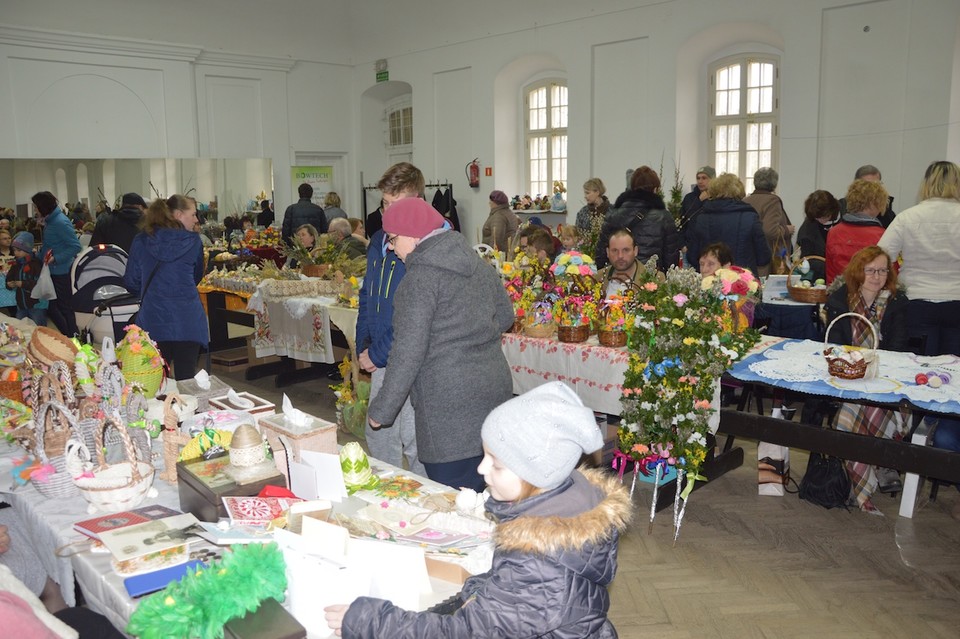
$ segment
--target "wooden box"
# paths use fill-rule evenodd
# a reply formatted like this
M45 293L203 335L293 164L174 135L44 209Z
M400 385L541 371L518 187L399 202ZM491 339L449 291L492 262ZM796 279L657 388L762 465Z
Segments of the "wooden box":
M261 472L254 477L247 483L240 484L227 473L227 467L231 465L227 453L208 459L198 459L177 463L177 472L180 507L182 511L191 513L201 521L215 522L228 516L222 500L222 496L255 496L267 485L287 487L285 477L271 466L265 465Z
M300 462L302 450L334 454L338 454L337 429L336 424L311 416L311 423L305 427L299 427L288 424L283 414L275 414L270 416L260 417L258 422L262 433L266 438L273 452L277 468L289 478L287 455L292 455L293 461ZM281 435L287 441L290 451L280 440Z
M256 417L275 414L275 404L248 392L238 392L238 397L253 402L253 406L248 408L236 405L228 399L227 395L210 398L209 405L211 410L229 410L246 412Z

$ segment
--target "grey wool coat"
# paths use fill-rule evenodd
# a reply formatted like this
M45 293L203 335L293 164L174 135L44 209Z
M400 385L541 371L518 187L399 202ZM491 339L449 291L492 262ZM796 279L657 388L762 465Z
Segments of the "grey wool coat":
M501 334L513 325L514 315L512 305L495 271L480 258L460 233L445 231L425 237L406 257L406 273L396 292L394 303L393 328L394 339L382 388L369 407L368 417L384 425L392 423L409 393L416 415L416 440L420 460L425 463L445 463L482 455L480 432L484 420L492 409L512 397L512 381L508 365L501 349Z
M607 617L610 601L607 589L616 575L619 534L626 529L633 511L631 500L616 476L597 469L577 471L557 488L517 502L487 501L487 510L499 523L494 535L494 554L491 571L468 579L459 595L466 603L452 615L408 612L386 601L362 597L352 603L342 621L343 639L372 639L385 636L394 639L487 638L614 639L619 635Z

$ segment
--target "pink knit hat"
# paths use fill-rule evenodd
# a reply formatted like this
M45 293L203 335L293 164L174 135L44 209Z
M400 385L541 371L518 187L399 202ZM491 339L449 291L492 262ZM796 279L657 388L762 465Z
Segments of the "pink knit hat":
M442 227L444 223L444 217L429 204L422 199L410 197L402 199L390 205L383 217L383 228L386 233L416 238L423 238L431 232Z

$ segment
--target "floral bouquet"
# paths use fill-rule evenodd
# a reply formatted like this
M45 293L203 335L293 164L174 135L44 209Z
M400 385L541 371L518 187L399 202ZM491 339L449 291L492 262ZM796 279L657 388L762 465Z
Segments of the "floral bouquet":
M727 302L724 328L728 331L734 331L739 332L749 328L753 321L755 303L760 290L760 283L749 270L736 266L718 269L714 275L704 277L701 286L704 291L708 291Z
M566 295L558 298L553 304L553 316L559 325L576 327L583 326L590 326L597 314L597 305L593 295L588 293L577 295Z
M659 279L653 258L646 266L646 272L634 283L628 309L636 317L628 329L632 353L624 381L622 422L619 431L619 449L614 460L621 472L632 461L635 481L637 473L652 474L659 480L666 466L674 467L678 474L677 502L675 506L675 539L684 513L679 507L679 499L685 505L696 480L705 480L700 471L708 453L707 437L715 428L709 424L716 411L712 404L722 373L756 342L759 336L753 329L735 333L725 329L725 319L728 315L727 300L714 289L722 290L721 277L704 290L699 274L691 269L670 268L664 279ZM749 289L748 280L741 284ZM651 508L651 524L655 510Z
M598 316L597 318L598 330L605 331L625 331L629 322L633 319L626 309L626 302L630 294L628 291L627 296L614 295L599 302L598 307Z
M550 267L550 271L556 278L576 276L593 276L597 274L596 262L589 256L577 251L569 251L558 256Z

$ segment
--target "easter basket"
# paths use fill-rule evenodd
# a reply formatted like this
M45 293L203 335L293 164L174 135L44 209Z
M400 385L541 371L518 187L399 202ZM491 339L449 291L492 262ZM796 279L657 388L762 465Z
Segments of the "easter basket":
M123 375L127 382L140 385L148 397L154 397L163 384L165 376L163 359L156 345L150 338L148 333L135 325L125 327L126 335L116 347L116 353Z
M48 457L52 458L62 455L66 447L66 441L71 436L68 420L74 420L74 411L76 403L72 377L67 364L62 361L53 361L48 373L34 376L32 380L31 401L34 413L34 427L38 432L37 442ZM41 415L41 408L52 402L65 408L54 415ZM40 451L34 451L37 455Z
M101 510L107 512L115 512L135 508L150 494L154 478L154 467L149 462L138 460L133 443L125 426L116 422L113 418L108 418L104 425L96 433L96 467L73 480L79 491L90 504L88 511ZM103 449L104 430L112 425L118 431L123 442L125 455L125 461L112 464L106 462Z
M34 487L45 497L53 499L71 497L78 494L71 475L67 470L66 442L75 426L75 421L71 412L63 403L47 400L34 415L35 452L39 459L42 467L46 467L49 472L33 473L30 480ZM56 433L59 441L59 435L63 435L63 447L58 454L53 455L48 453L47 441L50 437L50 433Z
M870 349L847 346L828 346L823 352L828 365L828 371L830 375L838 378L850 380L865 378L870 379L877 377L879 365L879 355L876 348L879 344L878 336L872 322L862 315L857 313L849 312L837 316L828 326L825 334L824 343L828 344L830 331L838 320L848 316L865 322L869 328L872 336L874 348Z
M557 325L552 322L544 324L529 324L523 327L523 333L527 336L535 338L547 338L552 337L553 333L557 330Z
M557 337L558 341L566 343L580 343L584 342L589 338L590 328L588 324L584 324L578 326L560 325L557 330Z
M44 327L37 327L33 333L27 349L27 355L32 362L45 370L50 368L56 362L64 362L73 367L77 351L71 340L63 335L58 331Z
M627 342L627 333L622 330L599 330L597 334L599 342L604 347L618 348L626 346Z
M181 432L178 415L174 410L173 405L178 403L182 408L185 404L179 394L169 393L164 401L163 416L163 430L160 436L162 441L163 448L164 470L160 475L161 479L173 484L177 484L177 476L176 465L182 448L192 440L188 434Z
M787 275L787 280L786 284L788 293L793 300L801 303L810 304L824 304L827 300L827 288L807 288L793 285L792 280L793 273L804 260L817 260L825 262L825 258L820 256L810 255L805 257L801 256L792 265Z
M146 460L150 458L151 444L146 422L141 413L145 413L146 403L143 394L134 387L130 388L126 396L126 405L123 404L125 381L122 373L117 366L106 362L101 362L94 377L99 399L99 409L102 416L132 429L130 436L140 459ZM118 429L112 429L104 435L104 443L109 461L121 457L125 454L123 449L124 445ZM81 419L81 431L87 436L86 419ZM83 414L84 418L90 415Z

